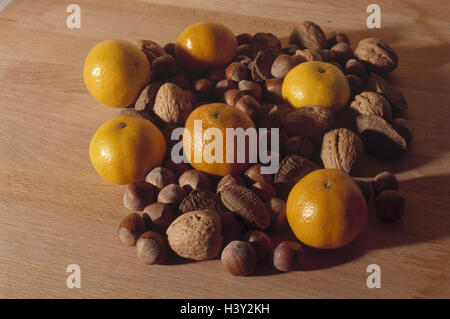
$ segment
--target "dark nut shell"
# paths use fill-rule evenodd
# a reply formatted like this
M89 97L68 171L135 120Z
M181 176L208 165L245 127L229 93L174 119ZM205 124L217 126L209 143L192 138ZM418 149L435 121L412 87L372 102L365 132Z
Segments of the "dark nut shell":
M306 48L311 50L318 51L323 49L327 49L328 45L326 37L323 31L320 26L310 21L306 21L294 28L289 37L289 43L298 45L302 48Z
M232 184L236 184L245 186L245 185L244 181L240 175L226 175L220 179L217 185L217 191L216 189L217 194L219 194L224 186L227 185Z
M269 212L271 216L271 224L269 228L270 231L279 232L284 231L288 225L286 213L286 205L285 201L279 198L274 197L269 199L269 200L265 202L266 207Z
M266 182L258 182L253 184L250 188L250 190L254 192L260 199L264 201L268 199L276 196L276 193L274 187L270 184Z
M349 44L344 42L340 42L333 46L330 50L334 53L335 59L337 61L342 64L345 64L347 60L351 58L353 55L352 49L351 49Z
M414 134L414 132L412 128L409 124L407 120L403 118L396 118L392 121L392 125L395 130L404 138L407 144L408 144L412 141Z
M379 76L373 73L371 73L368 80L367 85L367 89L375 92L380 94L387 99L391 106L393 114L406 110L408 107L406 100L401 92L395 87L390 83Z
M248 33L241 33L236 36L237 44L240 45L245 44L249 44L252 38L252 35Z
M226 98L225 97L226 92L230 91L231 90L237 89L237 87L235 83L233 81L224 79L224 80L219 81L216 85L214 90L215 96L219 100L227 102ZM235 105L230 105L233 106Z
M232 62L225 70L226 79L229 80L237 82L247 79L248 75L248 69L246 65L238 62Z
M206 101L210 100L213 96L214 89L215 87L212 81L208 79L204 78L196 81L195 81L193 89L194 94L195 94L200 101Z
M366 79L367 77L367 72L365 68L359 60L352 58L346 61L344 68L344 73L347 74L353 74L361 78L362 79Z
M144 52L148 59L150 64L152 63L154 59L165 54L166 54L166 52L160 45L153 41L149 40L137 40L135 43L136 46Z
M272 263L275 268L280 271L285 271L283 272L298 270L303 263L304 263L303 258L303 249L300 243L291 241L283 241L275 248L272 254Z
M358 178L353 178L353 179L360 189L367 203L370 199L372 195L372 183L369 181Z
M264 51L259 51L253 61L249 65L249 69L250 69L253 80L260 82L271 79L273 77L271 73L272 64L280 53L280 51L270 50L266 50Z
M154 59L151 65L151 69L153 73L153 78L158 79L162 79L173 75L177 73L177 71L178 67L177 62L173 56L168 54L165 54Z
M161 203L154 203L147 206L143 211L144 217L149 219L152 229L156 230L160 232L164 231L171 224L174 219L174 215L172 210L169 205Z
M379 116L383 118L389 122L392 120L392 114L391 107L389 103L383 96L379 94L374 92L367 91L356 95L354 99L350 105L350 109L353 111L355 115L375 115Z
M191 211L209 209L216 211L221 214L227 211L227 210L217 195L209 190L203 189L198 189L192 191L188 196L183 199L179 206L179 212L184 213Z
M265 33L259 32L261 33L256 33L252 38L250 42L251 50L251 58L255 58L259 52L268 50L279 51L281 52L281 43L279 39L274 35L270 33Z
M271 68L271 73L273 77L280 79L284 79L288 72L301 63L307 61L302 56L296 55L291 56L286 54L280 54L274 61Z
M262 174L261 172L261 168L263 165L258 163L250 167L245 171L244 175L247 181L251 184L258 182L266 182L270 184L274 183L273 182L273 175L269 174Z
M286 155L292 154L296 154L307 158L312 159L315 153L315 147L313 143L312 143L310 139L304 136L295 136L288 138L285 143L285 147L284 148Z
M248 94L249 94L259 101L262 99L263 91L262 87L256 82L248 80L243 80L239 81L238 86L239 90L244 91Z
M265 81L265 85L266 91L265 96L267 100L273 103L279 103L283 102L282 93L282 87L283 81L279 79L271 79Z
M364 85L362 79L356 75L352 74L347 74L346 76L351 92L351 96L353 97L360 93L364 90Z
M191 192L192 190L201 189L199 188L206 189L210 189L211 187L211 183L209 179L203 172L196 170L191 169L183 173L179 178L179 184L185 191L187 193Z
M322 57L320 53L319 55L319 52L307 49L302 49L304 50L297 50L295 54L297 56L299 56L303 58L304 60L309 61L322 61Z

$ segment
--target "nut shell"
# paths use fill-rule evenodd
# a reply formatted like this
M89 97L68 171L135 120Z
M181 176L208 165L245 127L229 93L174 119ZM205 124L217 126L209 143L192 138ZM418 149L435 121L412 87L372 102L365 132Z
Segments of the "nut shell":
M178 217L169 227L166 232L168 237L168 241L171 248L180 256L186 258L200 261L214 258L219 254L223 244L222 225L219 214L215 211L211 210L200 210L185 213Z
M321 27L313 22L305 21L298 26L294 28L289 37L289 43L298 45L302 48L306 48L315 51L317 51L328 48L328 43L325 35Z
M379 116L383 118L389 122L392 120L392 114L391 107L388 101L381 95L375 92L366 91L356 95L354 99L350 105L350 109L357 115L375 115Z
M367 88L369 91L373 91L380 94L390 103L392 110L393 114L406 110L408 107L406 100L401 92L394 86L392 84L381 77L373 73L371 73L368 80L367 84Z
M209 209L214 210L221 214L227 211L227 210L220 200L220 199L216 194L209 190L203 189L198 189L192 191L180 204L179 209L182 213L199 210Z
M164 83L160 88L157 93L153 110L156 115L162 120L167 123L178 124L183 124L188 116L192 109L192 105L190 101L186 96L181 88L175 84L171 83Z
M359 60L363 62L370 71L380 74L385 74L393 71L398 65L398 57L394 50L385 42L376 38L372 37L361 40L358 44L355 50L354 54Z

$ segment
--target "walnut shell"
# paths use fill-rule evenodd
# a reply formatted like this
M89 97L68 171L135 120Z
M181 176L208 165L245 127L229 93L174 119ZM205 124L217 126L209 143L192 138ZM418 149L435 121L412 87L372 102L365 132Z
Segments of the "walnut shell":
M153 82L147 86L143 89L135 104L135 109L138 110L143 111L149 114L153 111L153 107L155 102L156 96L158 91L161 86L161 82L157 81L158 82Z
M309 21L306 21L294 28L289 37L289 44L294 44L299 46L302 48L306 48L315 51L317 51L328 48L328 43L324 32L319 25Z
M355 50L354 54L359 60L363 62L368 69L373 72L380 74L385 74L393 71L398 65L398 57L394 50L385 42L376 38L372 37L361 40L358 44Z
M322 55L317 52L318 51L313 51L309 49L305 49L301 50L297 50L295 53L296 56L299 56L303 58L304 60L309 61L322 61Z
M281 53L281 51L269 50L265 50L263 51L259 51L254 59L248 66L252 76L253 80L257 82L261 82L273 78L271 71L272 65L275 60Z
M260 32L255 34L254 35L250 41L250 46L251 58L255 58L260 51L269 50L277 51L281 51L281 43L279 39L274 35L270 33L264 33Z
M237 214L248 224L252 227L264 230L270 225L271 220L270 215L261 199L257 195L247 188L241 185L234 184L224 185L221 191L221 199L226 208Z
M389 122L392 120L392 114L391 107L388 101L381 95L375 92L366 91L355 96L354 101L350 104L350 108L354 113L356 115L375 115L379 116L383 118Z
M285 157L280 163L279 168L274 178L274 185L277 195L282 199L286 200L292 187L302 178L309 173L314 170L319 169L318 165L310 160L304 157L297 155L292 154Z
M179 207L180 212L184 213L191 211L207 209L211 209L216 211L221 214L227 211L226 207L222 203L220 199L216 194L209 190L203 189L198 189L192 191L188 196L184 198Z
M393 114L403 111L407 109L408 107L406 100L401 92L394 86L389 82L385 80L381 77L373 73L371 73L368 80L367 85L367 90L376 92L380 94L390 103L392 110Z
M306 106L297 109L287 114L283 122L284 127L288 134L292 136L307 136L319 144L324 134L332 128L335 120L333 113L326 108L318 106Z
M176 85L172 83L166 83L162 85L158 91L153 109L155 114L162 120L167 123L176 124L184 124L185 121L189 114L192 110L192 105L190 101L186 96L181 88Z
M173 221L166 231L169 244L173 251L182 257L195 260L205 260L214 258L219 254L223 243L221 216L215 211L207 209L189 212L183 214Z
M349 174L354 169L363 152L363 144L360 138L351 130L344 128L340 128L328 132L324 135L321 153L321 157L325 168L335 168L343 170L345 173Z
M154 59L158 57L166 54L166 52L160 45L155 42L151 40L141 40L143 39L135 41L135 45L140 49L141 49L148 59L150 64L152 63Z

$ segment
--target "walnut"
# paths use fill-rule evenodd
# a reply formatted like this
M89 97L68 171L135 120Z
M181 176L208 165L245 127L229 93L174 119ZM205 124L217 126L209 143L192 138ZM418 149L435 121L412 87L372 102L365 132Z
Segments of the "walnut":
M279 39L274 35L270 33L264 33L260 32L255 34L250 41L250 44L251 58L255 58L260 51L270 50L277 51L281 51L281 43Z
M152 63L154 59L160 56L167 54L165 50L158 44L155 42L151 40L137 40L135 43L136 46L144 52L148 59L150 64Z
M186 96L181 88L176 85L172 83L164 83L158 91L153 109L155 114L162 120L167 123L176 124L184 124L185 121L192 109L192 105L190 101Z
M356 94L354 101L350 105L351 110L357 115L375 115L379 116L383 118L389 122L392 120L392 114L391 107L389 103L383 96L379 94L374 92L367 91L357 95Z
M368 80L367 85L367 90L376 92L380 94L390 103L392 110L393 114L406 110L408 107L406 100L401 92L394 86L389 82L385 80L381 77L373 73L371 73Z
M306 21L294 28L290 35L289 40L289 44L295 44L303 48L309 49L315 51L323 50L328 48L328 45L326 37L323 31L320 26L310 21Z
M398 65L398 56L394 51L388 44L383 41L373 37L361 40L355 50L354 54L358 59L364 63L369 70L379 74L384 74L392 72Z

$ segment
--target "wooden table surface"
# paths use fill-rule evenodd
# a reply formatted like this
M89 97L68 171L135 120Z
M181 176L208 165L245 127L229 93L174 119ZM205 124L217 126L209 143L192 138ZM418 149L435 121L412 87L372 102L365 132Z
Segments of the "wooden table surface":
M81 7L81 29L68 29L66 7L74 1L1 1L0 7L0 297L81 298L133 297L156 298L340 298L362 298L450 297L450 113L449 66L450 36L449 7L447 1L377 1L381 8L381 29L366 29L367 1L283 0L211 1L207 0L75 1ZM122 205L123 187L103 181L93 169L88 156L88 143L98 126L118 112L95 101L85 88L82 77L82 66L87 53L97 42L107 39L152 39L163 45L174 40L187 25L202 20L222 21L236 33L265 31L275 33L285 42L292 27L305 19L315 21L328 32L335 30L347 32L354 46L363 37L377 36L391 44L400 56L400 65L390 78L403 92L409 103L408 116L417 135L407 155L393 163L368 160L359 175L369 177L385 169L395 172L401 181L401 189L408 201L403 220L393 225L382 224L371 211L367 228L357 240L342 250L318 254L319 264L314 270L278 274L263 267L253 277L233 277L225 272L219 260L192 263L178 262L170 265L148 266L138 261L134 249L119 244L116 235L118 223L127 212ZM378 264L381 269L381 288L369 289L366 285L368 264ZM78 264L81 269L81 289L66 287L68 264Z

